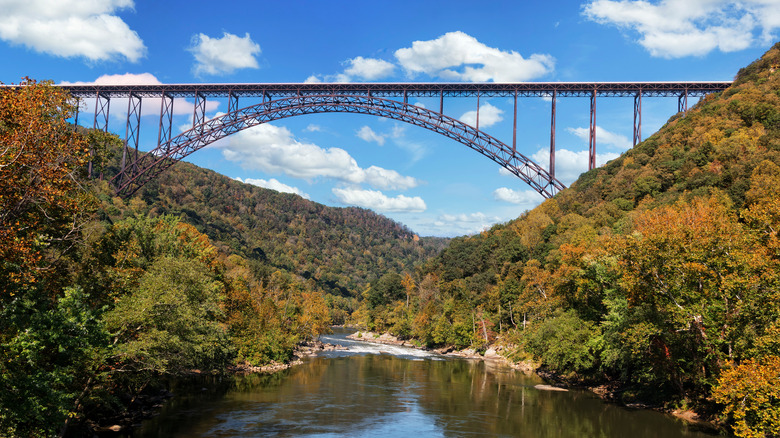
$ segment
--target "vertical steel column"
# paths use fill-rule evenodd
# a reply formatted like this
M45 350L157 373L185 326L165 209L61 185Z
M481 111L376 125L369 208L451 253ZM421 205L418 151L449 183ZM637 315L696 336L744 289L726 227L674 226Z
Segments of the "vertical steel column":
M595 169L596 165L596 90L594 89L591 95L590 100L590 116L589 139L589 170Z
M556 138L556 110L557 90L553 89L552 97L551 112L551 120L550 143L549 172L550 175L553 179L555 176L555 160Z
M476 130L479 130L479 123L480 103L480 92L478 92L477 97L477 103L476 122Z
M196 92L195 99L196 97L193 114L193 129L198 127L197 131L201 133L203 128L201 125L204 123L205 119L206 97L202 94L200 92Z
M440 114L444 115L443 114L443 89L441 89L440 92Z
M408 90L404 89L403 94L403 102L406 106L408 103L408 98L407 91Z
M641 128L641 101L642 93L641 88L634 97L634 118L633 141L633 146L635 146L642 141Z
M93 125L93 129L100 130L107 132L108 128L108 123L110 104L110 97L101 93L99 90L96 94L96 103L94 119ZM102 120L99 121L100 116L102 116ZM102 125L98 123L102 121Z
M238 104L239 96L235 94L234 94L233 90L230 90L228 94L228 113L234 113L239 109ZM235 113L231 118L235 119Z
M513 154L516 154L516 150L517 128L517 100L518 94L517 89L515 89L514 96L514 106L513 129L513 137L512 146Z
M688 91L686 87L685 92L680 95L678 99L678 112L688 113L687 112L688 108L687 99L688 95Z
M173 105L174 101L173 96L164 91L163 90L161 97L161 107L158 136L158 146L167 145L164 150L168 152L172 131L172 125Z
M130 146L132 144L134 148L133 165L132 173L137 173L138 150L140 123L142 98L133 92L129 94L128 105L125 144L126 151Z

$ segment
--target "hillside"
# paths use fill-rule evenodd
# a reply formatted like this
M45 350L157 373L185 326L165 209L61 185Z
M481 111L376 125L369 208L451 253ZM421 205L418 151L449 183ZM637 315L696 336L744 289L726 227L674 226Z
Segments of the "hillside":
M626 402L640 401L672 409L694 407L711 418L730 424L740 436L776 435L780 400L775 380L780 377L780 242L777 234L780 227L780 47L779 43L758 60L740 71L729 90L708 96L685 114L675 114L659 132L604 166L585 173L571 187L521 217L476 236L453 239L449 247L419 270L408 311L399 305L363 306L365 323L417 339L426 344L481 348L493 342L503 343L507 354L540 362L544 370L567 380L603 385L612 396Z
M186 162L180 162L141 189L132 198L125 200L115 196L105 188L101 197L106 214L114 218L142 213L152 216L173 215L194 226L209 237L214 245L224 252L237 254L250 260L257 275L264 279L276 270L283 270L313 281L315 286L333 295L347 297L357 297L367 286L389 272L411 272L414 266L439 252L447 244L448 238L420 237L404 226L369 210L355 207L342 208L330 207L307 200L297 195L278 192L243 183ZM110 167L106 175L111 175L115 167Z

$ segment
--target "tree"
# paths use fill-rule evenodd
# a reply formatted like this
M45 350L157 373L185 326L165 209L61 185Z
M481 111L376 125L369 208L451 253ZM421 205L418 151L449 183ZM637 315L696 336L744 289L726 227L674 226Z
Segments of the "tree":
M659 381L673 382L681 396L690 391L701 391L713 383L713 377L718 375L722 361L744 357L753 342L755 318L759 311L752 303L770 299L766 307L777 308L765 291L772 289L763 274L769 273L754 239L729 209L722 196L715 195L641 212L634 217L634 233L617 239L619 285L625 291L631 313L642 315L643 322L654 326L646 332L655 333L646 356L654 365Z
M4 300L18 291L18 285L36 282L41 275L51 271L53 265L73 244L89 210L84 208L88 197L79 185L77 174L83 172L88 154L88 140L66 121L75 111L74 101L67 92L47 82L39 83L27 78L19 86L0 89L0 292Z
M739 437L756 438L775 436L780 428L780 386L778 382L780 378L780 358L773 355L762 360L756 361L751 360L725 370L718 381L718 385L713 392L713 397L716 402L725 406L724 412L733 422L734 433Z
M204 264L196 260L166 257L162 257L155 261L141 279L138 288L130 294L120 298L115 307L104 316L106 327L118 340L114 356L121 369L145 373L175 374L192 369L222 369L230 356L226 330L222 323L223 313L220 304L223 285L210 275Z

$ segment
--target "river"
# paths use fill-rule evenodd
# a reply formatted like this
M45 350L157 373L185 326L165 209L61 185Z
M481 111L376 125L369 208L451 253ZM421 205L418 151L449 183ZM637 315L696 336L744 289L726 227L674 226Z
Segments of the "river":
M604 402L588 391L576 390L565 392L538 390L535 386L543 383L540 378L482 361L446 358L427 352L407 348L353 341L344 338L348 332L343 330L323 337L322 341L346 346L349 350L329 352L304 360L304 364L273 375L253 375L240 378L226 390L218 391L204 387L201 394L175 397L157 417L144 423L133 437L402 437L406 438L499 436L514 437L665 437L713 437L707 433L670 416L647 410L625 408Z

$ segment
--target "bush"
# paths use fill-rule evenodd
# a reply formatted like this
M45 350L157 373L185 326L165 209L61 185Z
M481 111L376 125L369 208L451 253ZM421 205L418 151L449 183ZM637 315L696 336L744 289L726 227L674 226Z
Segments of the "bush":
M583 374L597 367L598 347L600 336L600 331L593 323L582 320L572 309L566 312L558 311L556 316L530 326L525 335L526 350L541 360L542 364L558 372Z

